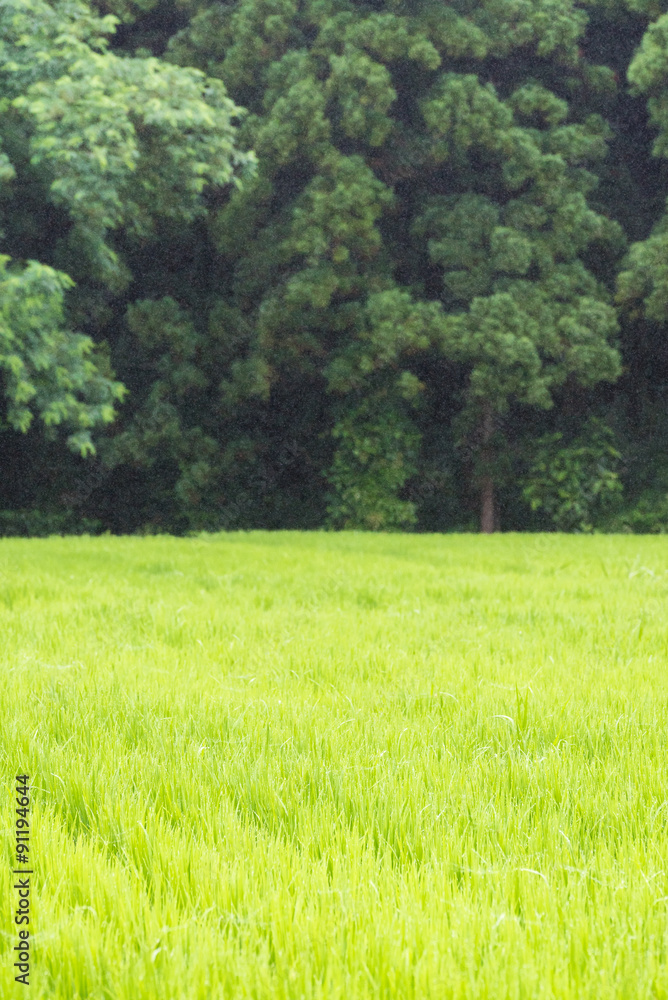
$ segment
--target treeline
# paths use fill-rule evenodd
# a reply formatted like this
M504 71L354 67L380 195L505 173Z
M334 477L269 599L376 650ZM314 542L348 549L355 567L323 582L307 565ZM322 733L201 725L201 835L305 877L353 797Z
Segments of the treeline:
M186 531L260 527L438 531L469 530L663 531L668 528L668 0L228 0L52 0L4 0L0 8L0 372L4 403L0 433L0 533Z

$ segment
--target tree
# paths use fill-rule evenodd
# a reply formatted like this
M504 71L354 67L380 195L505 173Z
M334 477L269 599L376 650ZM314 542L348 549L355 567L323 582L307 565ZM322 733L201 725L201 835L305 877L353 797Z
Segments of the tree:
M289 365L314 374L332 399L330 427L337 449L327 477L335 489L329 507L332 524L393 529L411 523L415 512L400 493L416 468L420 398L435 388L415 375L422 356L437 354L468 370L466 401L460 424L473 420L479 429L478 473L486 531L494 525L493 466L495 418L515 401L544 408L552 405L555 390L571 378L587 385L619 375L615 315L606 290L588 270L583 257L592 244L621 241L620 228L587 205L596 178L585 166L604 156L607 132L601 118L584 113L572 121L565 95L581 76L592 89L609 87L612 74L590 69L578 48L587 17L571 0L543 0L531 6L480 1L460 9L457 4L370 4L241 0L228 7L204 7L169 45L170 57L220 76L234 97L250 107L242 138L258 152L260 167L256 185L236 194L218 216L218 247L236 273L230 294L256 336L249 353L263 369L267 394Z
M7 422L15 429L26 431L36 411L46 427L71 424L70 447L84 455L94 451L90 430L113 419L113 404L125 395L120 383L113 379L104 350L96 349L90 337L68 329L72 319L89 326L101 301L126 289L133 277L113 239L118 233L133 241L150 241L158 218L189 220L205 212L203 193L208 186L225 186L254 159L235 150L233 120L238 111L218 81L207 81L203 74L166 65L153 58L127 59L108 52L106 36L115 29L114 17L98 18L79 0L49 4L39 0L6 0L0 8L0 139L4 148L0 165L5 246L9 252L0 259L0 367L8 403Z
M114 475L82 513L124 532L151 523L173 530L226 527L468 528L484 509L484 527L526 525L532 517L520 486L541 457L539 439L575 442L590 408L616 430L626 482L642 485L636 455L657 455L668 436L662 392L668 377L660 318L641 317L637 305L661 276L651 259L635 276L621 313L625 374L612 388L620 364L611 292L626 238L644 242L662 209L665 178L659 157L652 166L643 97L624 93L624 73L648 23L662 15L654 0L536 0L530 4L487 0L435 4L428 0L234 0L226 4L144 0L95 0L95 10L122 18L116 35L113 20L61 2L43 8L13 1L1 33L13 46L4 77L11 102L0 120L0 132L15 174L4 202L7 252L19 261L34 259L76 279L65 295L65 326L108 342L111 363L130 392L117 421L99 444ZM237 190L216 137L257 154L257 173ZM76 495L66 478L77 475L74 457L57 472L64 496ZM226 93L249 110L237 132ZM244 173L244 156L237 156L234 177Z
M66 276L34 261L21 268L10 268L7 255L0 258L0 368L7 405L6 422L15 430L27 432L36 412L48 432L61 425L71 428L67 443L73 450L84 456L95 452L90 431L98 425L108 423L114 418L114 402L123 398L124 388L110 377L105 357L96 352L91 338L66 330L63 316L63 296L71 283Z
M646 240L633 243L618 279L618 301L625 306L642 303L647 318L663 324L668 320L668 211L664 211ZM656 158L668 158L668 14L662 14L648 29L637 52L628 69L628 78L633 94L647 96L650 121L656 131L652 152Z
M618 322L605 290L590 274L580 258L591 242L620 240L619 226L590 209L586 198L596 179L583 165L604 155L606 131L600 119L592 117L582 123L567 124L568 104L537 83L523 84L501 101L491 85L482 85L475 76L450 75L442 79L423 107L438 161L484 155L485 169L477 169L471 189L462 194L432 196L413 226L416 236L427 237L430 259L442 269L447 317L442 325L441 349L450 358L466 362L471 366L465 413L477 425L482 531L493 532L496 521L493 472L495 419L515 400L542 408L552 407L554 391L572 377L585 386L618 377L621 363L614 342Z

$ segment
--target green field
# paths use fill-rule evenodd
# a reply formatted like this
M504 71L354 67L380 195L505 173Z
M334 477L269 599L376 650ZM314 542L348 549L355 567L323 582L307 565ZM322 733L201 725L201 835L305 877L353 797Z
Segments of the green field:
M0 541L0 637L6 886L2 943L2 996L143 1000L440 998L668 998L668 541L662 538L512 535L485 537L256 532L191 538L84 538ZM24 770L33 777L30 988L13 983L14 914L14 775Z

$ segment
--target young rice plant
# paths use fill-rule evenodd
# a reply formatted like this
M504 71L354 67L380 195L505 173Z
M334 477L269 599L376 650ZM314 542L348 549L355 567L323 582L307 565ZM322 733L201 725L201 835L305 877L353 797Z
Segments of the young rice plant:
M31 966L29 991L14 981L13 896L8 888L2 942L2 995L77 1000L508 1000L668 998L668 617L668 550L663 537L503 536L481 537L252 532L189 538L62 538L0 541L1 711L7 881L14 863L14 774L31 776Z

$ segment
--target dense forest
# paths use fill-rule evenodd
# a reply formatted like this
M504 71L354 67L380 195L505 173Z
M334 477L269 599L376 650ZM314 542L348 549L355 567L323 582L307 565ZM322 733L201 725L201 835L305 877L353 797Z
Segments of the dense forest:
M528 530L659 532L668 529L668 0L94 0L2 0L0 7L0 534L336 528L427 531Z

